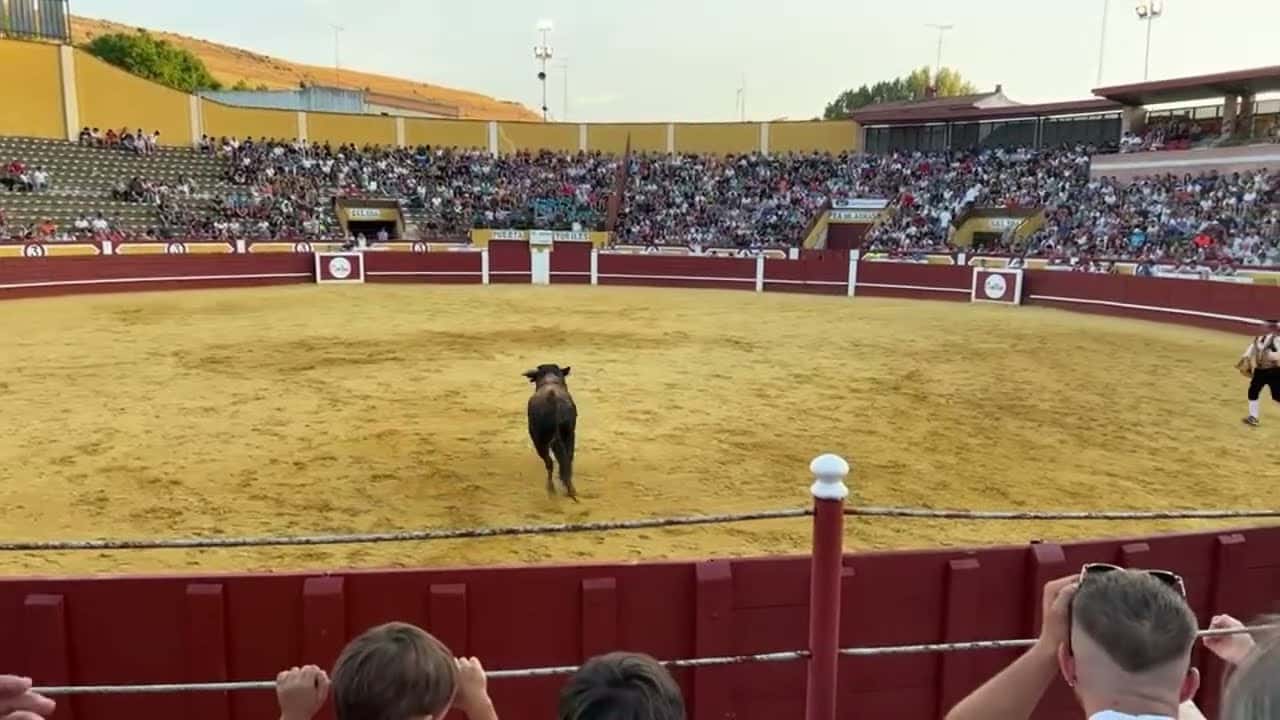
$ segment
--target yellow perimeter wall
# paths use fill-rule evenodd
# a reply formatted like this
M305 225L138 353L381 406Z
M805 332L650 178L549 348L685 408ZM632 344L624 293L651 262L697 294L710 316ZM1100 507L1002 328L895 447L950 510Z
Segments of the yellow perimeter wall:
M0 41L0 131L0 135L25 136L66 139L61 88L59 50L56 45L30 42Z
M77 49L73 51L74 90L79 126L160 130L163 145L187 146L199 139L198 135L296 139L298 132L297 111L234 107L199 98L194 104L198 117L192 119L193 97L129 74ZM0 39L0 131L0 135L66 138L59 45ZM308 139L317 142L392 145L401 139L397 126L403 124L403 144L489 148L490 122L475 120L445 120L307 112L305 118ZM736 154L760 151L761 123L676 123L672 129L675 152ZM855 123L850 122L778 122L769 124L769 149L771 153L856 150L859 134ZM583 126L571 123L501 122L497 124L497 151L504 154L545 148L568 153L580 150ZM586 149L617 154L624 150L628 135L635 152L666 152L669 128L667 123L586 124Z
M625 152L628 134L633 152L665 153L667 149L667 126L664 122L653 124L589 124L587 130L587 144L589 150L613 154L620 154Z
M405 144L411 147L424 146L433 146L488 149L488 125L487 121L445 120L433 120L417 118L406 118L405 123Z
M361 147L367 145L396 145L396 132L395 119L387 116L321 113L306 112L307 136L310 141L334 145L351 144Z
M193 142L190 101L191 96L132 75L78 49L75 53L76 92L81 126L100 128L104 132L111 127L117 130L124 127L134 130L141 128L149 134L157 130L161 133L160 142L165 145L189 145Z
M579 151L580 131L578 124L515 122L499 122L498 127L498 152L505 155L521 151L533 151L544 149L573 153Z
M761 135L760 123L709 123L707 124L677 124L674 131L674 144L676 153L719 154L738 154L759 151Z
M796 122L774 123L769 125L769 150L771 154L783 154L793 152L821 151L836 154L857 149L858 130L854 122L828 121Z
M245 137L277 139L295 139L298 134L298 113L293 111L232 107L202 98L200 107L203 120L203 133L215 138L226 137Z

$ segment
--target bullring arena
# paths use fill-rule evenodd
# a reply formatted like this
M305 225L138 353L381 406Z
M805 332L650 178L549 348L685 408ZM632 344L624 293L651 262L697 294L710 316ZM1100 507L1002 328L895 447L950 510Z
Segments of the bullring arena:
M1251 471L1253 453L1275 433L1273 422L1247 433L1239 425L1241 382L1226 362L1242 344L1234 334L1055 310L923 301L659 288L370 285L353 287L308 286L21 300L7 303L11 339L2 354L7 405L1 503L27 510L6 524L3 539L121 538L332 533L586 521L760 510L803 503L803 469L816 450L835 449L854 461L853 494L860 504L973 509L1162 509L1253 506L1268 495L1269 479ZM6 571L48 573L261 570L599 561L779 554L803 551L810 541L804 520L780 520L723 528L332 547L2 555ZM570 382L582 414L577 469L582 505L546 497L525 429L523 370L544 361L573 366ZM1082 539L1111 531L1093 521L985 524L885 519L850 526L847 544L854 549L896 549ZM1212 527L1210 520L1127 524L1126 534Z
M1280 200L1273 148L1251 142L1280 123L1280 108L1254 96L1280 86L1280 68L1100 89L1088 100L1025 106L994 92L934 105L871 107L849 120L719 123L545 123L241 106L152 84L67 44L0 39L0 65L28 82L0 84L0 220L0 305L6 313L0 377L0 673L21 673L58 701L57 720L169 717L211 720L273 716L276 672L311 662L329 669L345 644L366 628L395 619L425 627L456 655L483 658L496 708L515 720L552 717L563 679L590 658L618 649L646 652L671 667L693 720L936 718L1014 659L1040 630L1042 588L1094 561L1177 572L1200 629L1221 612L1256 619L1280 598L1280 512L1274 501L1280 407L1264 397L1259 428L1242 425L1246 382L1232 366L1266 317L1280 316ZM525 371L544 362L566 366L579 413L575 478L580 502L549 496L527 432ZM1063 256L1069 214L1111 213L1114 229L1149 212L1151 196L1169 197L1170 212L1235 214L1237 238L1087 237L1096 255ZM1232 148L1194 148L1182 121L1145 111L1175 94L1233 92L1200 118L1216 133L1239 113L1245 141ZM1216 717L1226 665L1197 650L1198 705ZM1201 199L1165 172L1204 172L1219 165L1241 171ZM1070 689L1056 681L1035 718L1079 717ZM105 139L97 127L160 133L160 146ZM988 196L949 207L942 198L964 197L983 174ZM1119 173L1148 192L1122 193L1099 173ZM499 198L479 174L520 189ZM1123 136L1133 153L1095 152ZM721 182L704 198L703 174Z

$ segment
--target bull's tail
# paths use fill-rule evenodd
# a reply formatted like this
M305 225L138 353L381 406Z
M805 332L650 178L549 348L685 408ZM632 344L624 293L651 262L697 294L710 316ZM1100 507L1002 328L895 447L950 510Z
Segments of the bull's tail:
M555 457L558 468L560 482L564 487L567 495L577 502L576 491L572 482L575 439L575 431L573 426L569 424L560 424L557 428L557 432L551 443L551 450Z

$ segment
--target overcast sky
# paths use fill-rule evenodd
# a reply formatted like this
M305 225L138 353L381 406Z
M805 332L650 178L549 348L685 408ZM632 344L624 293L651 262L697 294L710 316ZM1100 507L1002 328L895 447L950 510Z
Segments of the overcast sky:
M704 121L738 119L736 93L745 75L747 120L810 119L843 89L892 77L935 61L938 33L925 24L953 24L944 41L942 60L986 91L999 83L1014 101L1029 102L1088 98L1097 76L1104 0L788 0L768 3L746 0L363 0L224 0L215 3L151 0L71 0L74 13L195 36L309 64L333 65L333 23L346 26L341 38L342 66L477 91L537 108L541 98L532 51L540 18L554 21L551 43L558 58L568 58L568 119L575 121L669 120ZM1152 26L1151 79L1280 64L1280 0L1164 0L1165 12ZM1103 79L1105 85L1142 81L1146 24L1137 20L1133 0L1109 0ZM562 116L564 72L552 69L548 86L552 116Z

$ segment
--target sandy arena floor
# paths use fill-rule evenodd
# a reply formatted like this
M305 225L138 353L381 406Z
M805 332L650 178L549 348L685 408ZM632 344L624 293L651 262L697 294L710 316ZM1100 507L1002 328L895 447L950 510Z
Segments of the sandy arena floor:
M855 463L852 503L994 509L1136 509L1274 506L1277 461L1280 407L1267 402L1261 429L1243 427L1244 381L1230 368L1245 340L1227 334L1039 309L714 291L515 287L298 287L6 301L0 429L0 540L28 540L354 532L601 520L793 507L809 503L807 462L822 451L839 452ZM808 519L712 527L421 543L281 548L28 554L0 553L0 573L13 574L466 565L766 554L806 550ZM851 519L848 546L879 549L1057 540L1244 525L1230 521L993 523ZM580 408L577 478L582 504L545 496L542 467L527 440L524 407L530 388L520 372L543 361L573 366L569 382Z

